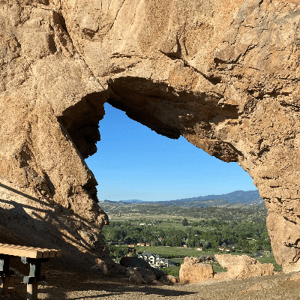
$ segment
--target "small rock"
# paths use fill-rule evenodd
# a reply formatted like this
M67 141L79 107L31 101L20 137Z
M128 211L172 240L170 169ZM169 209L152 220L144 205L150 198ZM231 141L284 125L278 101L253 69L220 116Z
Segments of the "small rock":
M179 282L179 278L175 277L171 275L166 275L166 274L160 278L159 281L160 281L167 284L174 284Z
M110 276L110 272L109 272L107 264L106 265L105 261L101 260L100 258L96 258L95 261L96 264L95 264L93 268L95 269L99 269L105 276Z

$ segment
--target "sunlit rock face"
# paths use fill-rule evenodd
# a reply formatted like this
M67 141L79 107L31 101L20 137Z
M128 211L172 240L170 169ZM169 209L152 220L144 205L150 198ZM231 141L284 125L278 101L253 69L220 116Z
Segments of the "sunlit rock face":
M0 100L1 114L0 139L1 220L6 227L13 223L15 232L34 244L55 245L67 250L85 254L84 259L91 262L97 257L108 260L108 251L101 237L101 228L107 222L107 215L97 206L96 181L83 159L96 152L95 144L100 138L98 123L104 115L103 104L107 102L125 111L127 115L163 135L175 139L182 135L190 142L214 156L226 162L237 161L252 177L269 210L267 222L274 254L278 263L282 264L285 272L300 270L300 242L299 165L300 132L299 127L299 103L300 5L298 1L254 0L241 1L215 0L29 0L23 1L10 0L0 2Z

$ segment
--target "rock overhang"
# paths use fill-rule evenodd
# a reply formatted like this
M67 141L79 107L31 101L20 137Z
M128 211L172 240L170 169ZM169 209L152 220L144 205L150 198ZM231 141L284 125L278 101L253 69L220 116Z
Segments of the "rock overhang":
M73 0L49 1L28 0L23 2L12 0L1 4L1 43L0 56L0 105L3 112L1 134L3 138L0 161L3 183L36 197L42 202L49 201L70 218L65 230L58 231L68 235L69 243L81 251L88 251L92 257L109 257L101 237L101 227L108 222L106 214L98 208L95 191L96 181L83 160L96 151L95 144L100 138L98 123L104 115L103 104L107 102L125 111L127 115L159 133L172 138L183 136L191 143L224 161L237 161L252 177L266 203L268 210L268 226L274 254L278 263L283 265L285 271L299 270L299 184L297 175L299 171L299 134L298 71L300 6L294 1L247 0L243 1L208 1L180 0L158 1L111 0L78 1ZM22 203L27 203L12 194L8 196ZM77 242L71 241L75 235Z

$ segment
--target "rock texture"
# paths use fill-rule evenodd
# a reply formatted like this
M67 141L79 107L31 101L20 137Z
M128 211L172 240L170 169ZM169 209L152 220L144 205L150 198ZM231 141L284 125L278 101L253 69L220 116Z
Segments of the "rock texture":
M142 259L137 257L123 257L121 258L119 267L127 268L126 276L130 277L133 269L135 273L138 272L142 277L145 282L151 284L159 284L158 280L167 283L174 283L176 282L176 278L172 276L167 275L160 269L158 269L151 267L149 263ZM118 268L115 265L114 269Z
M129 282L130 281L137 284L146 284L149 283L145 280L144 279L141 273L137 270L131 267L129 267L126 272L126 276L129 278Z
M183 264L181 266L179 273L179 277L180 283L184 283L185 284L189 283L193 283L205 281L213 278L214 274L213 268L212 265L205 264L201 263L199 259L195 257L185 257L184 260Z
M96 181L83 159L96 152L95 144L100 138L98 123L104 115L103 103L107 102L125 111L129 117L138 121L159 133L175 139L182 135L190 142L214 156L226 162L237 161L251 176L269 210L267 222L275 258L285 272L300 270L300 251L299 154L300 148L299 103L300 7L297 0L164 0L0 0L0 183L1 224L11 229L31 245L59 247L87 266L94 265L94 260L100 258L110 266L109 254L101 236L101 227L108 223L107 216L97 205Z
M165 275L163 276L158 280L166 284L172 284L179 283L179 278L176 277L171 275Z
M215 255L216 258L221 267L228 270L227 274L228 278L233 279L244 279L248 278L264 276L269 275L274 275L274 265L269 263L262 264L255 259L245 255L238 256L227 254L223 255Z

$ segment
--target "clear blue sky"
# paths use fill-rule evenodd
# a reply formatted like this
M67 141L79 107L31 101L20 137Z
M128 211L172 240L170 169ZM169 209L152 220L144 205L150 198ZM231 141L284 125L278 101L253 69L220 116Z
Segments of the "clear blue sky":
M106 113L103 120L99 122L100 128L101 140L97 145L98 150L96 154L90 157L86 161L89 167L93 172L98 182L97 190L99 200L121 200L138 199L148 201L172 200L214 194L223 194L238 190L256 190L252 178L236 163L225 163L209 155L202 150L189 143L182 137L176 141L163 136L159 135L147 127L128 118L125 113L112 107L108 104L104 104Z

